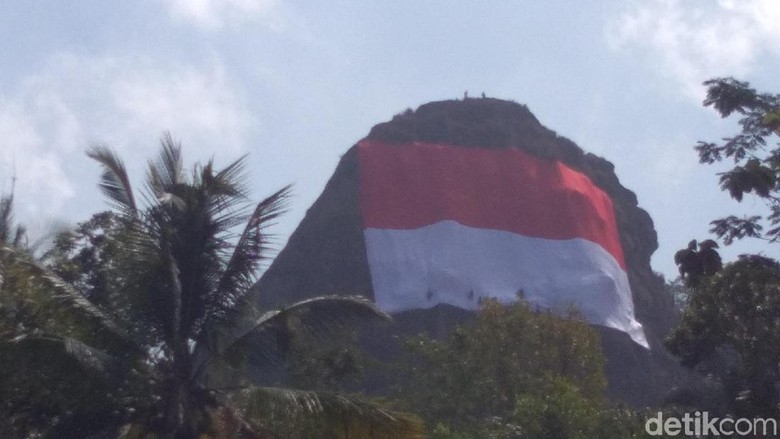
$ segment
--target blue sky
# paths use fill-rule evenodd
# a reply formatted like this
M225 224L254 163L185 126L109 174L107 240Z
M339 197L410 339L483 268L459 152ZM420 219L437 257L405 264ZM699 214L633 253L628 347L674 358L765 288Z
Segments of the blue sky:
M705 1L659 0L598 2L552 1L512 1L472 2L448 0L404 1L145 0L136 2L8 0L0 3L0 183L6 190L15 171L19 217L38 234L57 224L75 223L106 206L96 187L100 169L83 154L90 143L103 142L120 152L139 182L145 161L156 152L161 132L168 130L183 143L187 162L215 157L222 165L248 152L252 187L257 200L287 183L296 183L292 210L277 226L281 245L321 191L341 155L375 124L431 100L461 98L464 91L526 103L543 124L613 162L623 185L636 192L641 206L652 215L661 244L653 260L653 268L672 278L676 272L671 255L693 238L706 238L709 221L724 214L761 209L762 203L748 199L740 207L717 189L717 167L700 166L692 147L697 140L715 140L736 130L734 120L721 120L712 110L701 107L704 79L731 74L761 89L780 93L780 3L775 0ZM761 242L739 244L722 251L727 261L740 253L763 251L772 257L780 254Z

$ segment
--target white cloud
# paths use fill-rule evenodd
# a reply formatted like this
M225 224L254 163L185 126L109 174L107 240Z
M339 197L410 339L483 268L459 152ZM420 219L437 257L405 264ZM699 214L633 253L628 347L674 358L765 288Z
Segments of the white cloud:
M650 50L651 60L658 60L657 65L661 73L677 80L685 93L700 101L704 91L701 84L704 80L717 76L744 76L752 70L762 57L780 54L780 3L776 0L723 0L708 2L688 2L681 0L649 0L632 3L628 10L608 26L607 33L608 42L615 50L640 48Z
M74 195L73 186L64 173L56 153L48 149L44 137L38 134L35 124L23 109L14 104L3 101L0 105L0 137L3 141L3 148L0 148L0 172L2 193L7 194L11 192L12 179L16 179L16 190L17 200L26 205L26 215L35 217L44 214L41 210L45 205L59 211L63 202ZM58 123L51 127L52 137L56 137L60 127Z
M170 14L174 17L188 22L204 29L218 29L228 25L242 24L248 22L260 22L276 30L283 29L286 25L280 7L280 2L276 0L163 0L167 3Z
M189 68L182 68L170 70L144 70L116 78L106 85L106 94L113 105L125 132L129 132L130 139L136 134L148 133L150 129L158 135L162 130L169 130L177 137L184 137L197 148L218 148L225 153L236 153L244 149L245 136L249 123L248 111L230 82L223 68L219 65L206 71Z
M124 156L131 170L138 176L145 161L157 151L160 135L167 130L182 141L188 161L205 158L217 153L233 159L246 149L246 138L250 125L249 113L236 88L219 62L204 68L178 65L157 65L146 59L132 58L91 58L66 54L53 57L41 71L24 79L16 93L0 100L0 135L4 145L0 150L0 182L8 189L13 172L17 177L16 191L21 214L29 220L61 216L82 219L84 206L103 206L102 200L86 200L81 195L86 192L93 194L98 170L82 153L92 142L105 142Z

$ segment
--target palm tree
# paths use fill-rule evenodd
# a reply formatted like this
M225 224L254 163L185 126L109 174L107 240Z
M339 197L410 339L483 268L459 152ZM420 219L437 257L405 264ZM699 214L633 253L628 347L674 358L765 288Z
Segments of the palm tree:
M113 419L124 426L116 432L121 437L162 437L193 438L206 433L214 437L278 437L268 421L316 415L375 433L371 437L423 437L423 427L416 417L385 409L358 397L258 386L240 380L224 383L248 367L280 357L294 328L320 333L363 318L390 318L361 296L324 296L298 302L279 310L260 312L247 297L256 272L270 250L267 227L283 212L291 190L287 186L249 209L244 181L244 157L217 171L211 161L184 172L180 145L166 134L158 160L149 163L143 208L139 207L124 164L116 154L105 146L93 146L87 153L104 168L99 187L110 200L123 227L115 239L120 240L122 253L112 262L110 288L99 307L41 265L7 245L3 245L0 273L26 279L27 285L15 284L12 292L0 288L0 303L34 310L32 320L23 328L11 328L0 338L0 355L13 358L44 350L64 355L79 371L85 387L93 382L112 389L107 405L115 407Z

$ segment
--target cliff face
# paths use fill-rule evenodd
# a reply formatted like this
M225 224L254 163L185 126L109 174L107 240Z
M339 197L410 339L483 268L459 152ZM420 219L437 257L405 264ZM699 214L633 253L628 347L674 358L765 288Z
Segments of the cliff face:
M479 148L518 148L537 156L556 159L585 174L612 198L638 320L643 324L652 350L648 351L631 342L625 334L600 327L607 364L611 395L632 405L654 404L683 374L660 343L675 319L673 300L664 292L662 279L652 273L649 259L657 247L657 236L650 216L639 207L635 194L620 184L609 161L585 152L571 141L544 127L526 107L513 102L484 98L428 103L373 127L366 138L391 143L419 141ZM356 147L352 147L344 155L320 197L311 207L283 250L255 287L255 299L263 306L273 307L321 294L373 294L367 260L358 200L358 163ZM392 331L405 333L423 330L442 336L457 322L468 318L468 313L453 308L437 307L430 310L419 310L399 315ZM390 337L378 336L371 344L378 350L383 343L390 343Z

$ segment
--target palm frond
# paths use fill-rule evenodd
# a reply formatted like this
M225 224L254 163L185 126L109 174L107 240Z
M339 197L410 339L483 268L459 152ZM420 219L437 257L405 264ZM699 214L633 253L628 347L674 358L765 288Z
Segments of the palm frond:
M182 182L182 166L181 145L173 139L170 133L165 132L161 141L161 149L159 158L155 167L159 172L161 178L161 182L166 187L174 186Z
M248 191L246 187L246 160L249 155L243 155L215 174L213 170L213 162L209 161L203 169L201 173L201 178L204 184L214 193L242 199L246 199L248 195Z
M391 316L378 308L371 300L359 295L332 295L314 297L297 302L281 310L267 312L256 321L240 338L236 339L234 343L240 342L246 338L270 328L282 325L289 325L293 319L297 328L318 335L325 335L336 329L340 329L351 324L368 319L392 320Z
M21 225L17 225L11 245L16 248L26 248L28 244L27 243L27 231L25 227Z
M244 314L228 324L222 324L212 330L207 338L199 342L196 348L196 358L199 362L196 366L196 373L205 373L206 366L216 356L221 356L230 364L238 364L245 362L252 364L261 364L266 361L278 359L289 347L288 342L295 331L306 331L317 336L324 336L352 324L370 319L391 320L390 316L376 307L374 303L362 296L320 296L295 303L281 310L270 311L251 319L250 314L258 312L248 303L243 307Z
M106 146L97 144L88 149L87 155L101 164L104 169L99 185L101 190L112 202L115 206L125 213L133 216L137 216L137 207L126 169L123 162L116 153Z
M15 224L13 210L14 196L13 191L9 194L0 196L0 244L5 244L17 248L27 248L26 236L26 228L19 224Z
M55 355L65 355L76 361L84 370L104 374L120 365L120 360L104 351L100 350L71 337L45 336L29 336L21 335L10 340L0 341L0 351L5 359L13 355L48 357Z
M13 194L0 197L0 243L8 243L12 234L13 222Z
M280 437L264 427L248 421L243 413L233 405L230 401L223 399L218 407L208 410L208 414L210 422L210 429L216 437L233 438L237 437L257 439L280 439Z
M270 387L251 387L234 393L230 398L250 422L265 426L274 432L283 429L285 434L310 434L315 432L320 437L359 437L369 439L389 438L404 439L414 439L427 437L426 429L423 422L417 417L407 413L397 412L362 397L344 395L326 392L319 392Z
M265 231L275 219L285 212L290 195L291 186L286 186L262 201L258 204L247 222L246 226L234 248L233 252L219 281L215 298L221 301L215 307L218 313L215 317L220 318L229 310L235 307L240 299L247 293L256 280L255 274L261 263L269 257L270 245L270 237ZM235 317L234 315L227 315L228 319Z
M216 230L216 234L230 233L235 227L245 225L251 215L245 214L248 197L248 190L246 186L246 178L245 165L247 156L245 155L218 172L214 173L212 161L206 164L197 177L208 195L206 202L205 210L214 223Z
M6 282L13 282L12 287L0 290L0 303L12 304L16 308L25 309L33 328L49 333L66 334L77 334L102 340L105 343L119 343L124 347L133 349L137 351L141 350L140 346L132 337L116 324L114 320L105 314L68 283L21 251L8 246L0 246L0 269Z
M151 436L147 425L140 423L133 423L129 424L126 424L118 428L116 432L112 431L106 432L105 437L114 437L117 439L139 439Z
M151 206L159 203L170 204L180 209L186 204L181 198L180 187L184 182L183 167L180 144L174 141L170 133L165 132L161 140L161 147L159 157L148 162L145 199Z
M99 429L107 428L124 406L125 398L119 397L136 376L128 375L125 361L109 355L104 351L80 343L72 338L34 335L0 342L0 391L2 395L4 416L10 414L27 425L21 431L41 431L43 437L74 437L74 433L65 425L75 422L85 426L75 436L87 438L93 426ZM26 433L2 437L29 437Z

